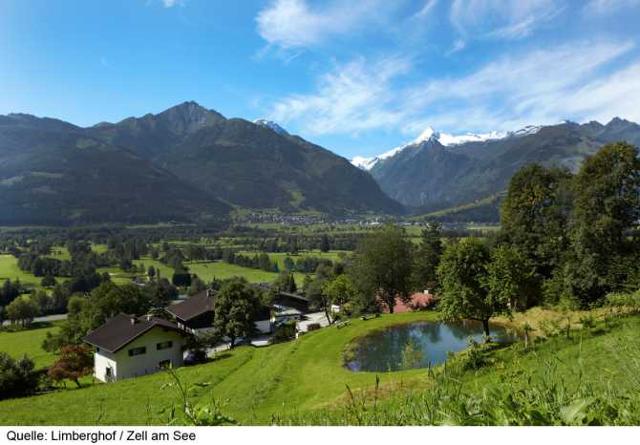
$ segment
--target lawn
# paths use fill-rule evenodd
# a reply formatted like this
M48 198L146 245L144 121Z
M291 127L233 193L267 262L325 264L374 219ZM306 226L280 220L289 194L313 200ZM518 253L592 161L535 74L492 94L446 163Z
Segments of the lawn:
M13 332L0 331L0 351L5 352L14 357L18 358L25 354L34 360L37 369L48 366L53 363L55 356L51 353L44 351L41 346L47 332L54 332L59 328L53 324L48 326Z
M333 327L311 333L295 341L262 348L240 347L208 364L177 369L178 374L184 382L209 384L205 387L198 387L195 397L208 401L212 392L217 399L225 401L225 410L243 423L268 423L272 413L312 409L329 404L344 393L346 384L354 388L371 385L375 378L373 373L353 373L342 367L342 352L349 341L372 330L393 324L435 318L435 313L408 313L383 316L377 319L366 321L354 320L350 326L340 329ZM166 374L157 374L106 385L92 386L79 390L63 391L28 398L0 401L0 424L95 424L100 418L102 423L139 425L148 423L161 424L166 423L166 414L158 414L177 402L176 393L162 387L170 381ZM412 380L423 374L420 369L395 373L383 377L383 381Z
M9 279L13 281L19 279L24 284L30 284L38 287L42 278L37 277L30 273L22 271L18 266L18 260L13 255L5 254L0 254L0 284Z
M212 396L224 402L223 411L245 425L270 423L275 415L282 420L292 415L306 423L340 422L343 411L338 409L346 400L347 385L356 396L375 387L376 374L367 372L353 373L342 367L342 354L349 342L376 329L400 323L437 319L438 314L433 312L418 312L383 316L369 321L353 320L349 326L339 329L332 327L313 332L295 341L262 348L241 347L205 365L181 368L177 372L183 382L203 384L195 387L194 400L205 402ZM524 351L520 343L492 353L492 362L478 371L468 370L455 382L467 391L483 396L494 388L509 388L510 393L517 394L527 390L533 379L545 379L551 365L556 379L549 382L550 397L558 397L553 383L562 381L569 392L583 385L596 395L614 389L620 394L635 394L640 361L637 333L640 328L640 317L621 318L604 330L574 332L570 338L560 336L538 343L528 351ZM169 382L167 374L156 374L117 383L0 402L0 423L28 425L51 424L97 424L165 424L169 406L178 402L175 392L162 386ZM380 373L379 409L396 422L421 423L406 408L421 410L421 394L427 392L433 382L424 368L390 373ZM321 412L338 413L333 416L315 416ZM552 403L566 403L567 399L554 399Z

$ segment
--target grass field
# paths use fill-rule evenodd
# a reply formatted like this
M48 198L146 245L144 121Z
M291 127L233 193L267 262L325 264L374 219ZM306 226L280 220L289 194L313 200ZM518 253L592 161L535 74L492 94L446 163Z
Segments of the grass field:
M190 272L197 275L207 284L215 278L220 279L226 279L237 276L244 277L251 283L266 282L270 282L276 279L279 274L272 272L268 272L257 269L244 267L220 261L195 261L183 263L188 267ZM152 265L156 270L160 270L161 277L171 280L174 270L169 266L148 257L143 257L139 260L132 261L137 265L144 265L145 269ZM99 273L109 273L113 282L120 285L128 284L136 274L123 271L116 267L98 268ZM298 285L302 285L304 278L304 274L295 272L294 276ZM284 256L281 257L283 262Z
M51 353L44 351L41 346L47 332L54 332L59 328L54 324L49 326L13 332L0 331L0 351L5 352L15 358L20 358L25 354L34 360L37 369L48 366L53 363L55 356Z
M188 262L184 263L189 267L190 272L196 274L207 283L211 281L215 278L220 279L225 279L237 276L245 277L250 283L265 282L270 282L276 279L279 274L272 272L268 272L257 269L244 267L220 261L215 262ZM297 284L301 285L304 279L304 274L296 273L294 275Z
M268 253L269 258L273 261L276 261L280 270L285 270L284 261L285 257L290 257L294 262L304 257L315 257L327 259L333 261L337 261L343 256L347 255L352 252L334 250L326 252L323 252L319 250L302 250L295 254L291 254L284 252L276 252ZM252 251L240 251L237 253L248 256L258 255L262 252Z
M160 277L166 278L170 280L174 272L173 268L157 260L151 259L153 258L143 256L138 260L132 261L137 266L144 265L145 269L145 273L149 266L153 266L156 270L160 272Z
M67 248L63 246L53 246L50 253L47 257L62 260L70 260L71 257L69 252Z
M342 354L347 344L357 337L386 326L420 320L436 320L437 313L421 313L390 314L370 321L353 320L351 325L339 330L333 327L314 332L295 341L263 348L243 347L221 355L212 363L176 370L182 381L203 386L195 386L194 399L205 403L212 396L225 402L223 411L245 424L271 423L274 414L281 420L291 416L306 423L341 422L340 408L346 400L346 384L357 395L374 388L376 375L372 372L352 373L342 366ZM493 352L493 363L477 371L466 371L456 382L468 391L481 395L493 388L508 387L513 394L521 394L535 379L545 379L550 365L555 369L555 379L563 379L569 392L583 385L595 394L603 393L614 387L619 394L635 394L640 363L629 347L638 348L637 332L640 327L640 317L623 318L601 332L576 332L568 339L561 336L537 344L525 353L520 344ZM1 424L161 424L166 423L168 408L177 401L176 393L163 387L170 379L164 373L117 383L0 402ZM404 405L409 394L420 403L420 394L430 391L431 378L424 369L380 374L379 408L395 422L402 422L394 412L406 414L405 423L412 419L405 408L420 409L416 406ZM569 393L553 403L567 403L572 400ZM554 391L554 382L549 382L550 397L560 398ZM325 412L334 414L316 415Z
M41 278L34 276L33 274L22 271L18 266L17 258L8 254L0 254L0 285L7 279L14 281L18 279L24 284L30 284L35 286L39 286Z

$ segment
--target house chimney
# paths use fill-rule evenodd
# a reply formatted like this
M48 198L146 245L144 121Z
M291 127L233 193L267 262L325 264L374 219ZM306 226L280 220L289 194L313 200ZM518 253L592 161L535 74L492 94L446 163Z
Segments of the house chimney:
M130 321L132 325L135 325L137 323L137 319L135 317L131 317L133 318L130 318Z

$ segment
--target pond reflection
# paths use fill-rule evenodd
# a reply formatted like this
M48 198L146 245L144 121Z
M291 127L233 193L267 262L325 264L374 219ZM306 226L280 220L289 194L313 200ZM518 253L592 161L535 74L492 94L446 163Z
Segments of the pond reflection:
M358 340L346 364L347 368L353 371L370 371L381 372L426 367L444 362L448 353L460 351L468 347L470 339L480 342L484 340L481 322L465 321L457 323L441 323L423 322L394 326L384 330L375 332ZM498 326L491 326L491 337L493 341L505 343L515 340L515 336Z

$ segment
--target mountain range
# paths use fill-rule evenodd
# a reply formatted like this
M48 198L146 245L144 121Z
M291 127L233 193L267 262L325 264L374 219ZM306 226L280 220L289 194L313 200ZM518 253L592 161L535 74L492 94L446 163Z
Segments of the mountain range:
M622 140L640 146L640 125L620 118L615 118L605 125L594 121L582 124L566 121L558 125L526 127L519 131L501 134L495 132L482 135L466 135L462 137L444 136L429 128L416 140L384 154L365 161L361 158L353 160L354 164L368 170L388 195L411 209L415 213L435 212L444 209L474 209L473 215L479 214L473 204L492 206L492 220L497 220L497 209L496 200L506 189L511 176L521 167L530 163L565 167L575 172L584 158L594 153L606 143Z
M274 122L262 119L252 122L237 118L227 118L194 102L186 102L159 113L127 118L117 123L103 122L90 127L80 127L60 120L23 114L0 115L0 225L33 224L82 224L105 223L205 222L223 219L234 209L277 209L285 212L316 211L334 215L367 213L447 215L455 220L496 220L500 201L514 172L528 163L563 166L575 172L585 157L594 153L605 143L622 140L640 146L640 125L617 117L605 125L594 121L583 124L564 122L558 125L525 127L517 132L451 135L428 128L413 141L372 158L355 158L350 161L287 131Z
M369 174L351 165L349 161L286 131L267 121L250 122L242 119L229 119L194 102L185 102L160 113L128 118L116 123L101 123L85 129L60 120L21 114L0 115L0 224L78 224L111 222L144 223L164 221L191 221L223 217L234 208L278 209L289 212L311 210L335 214L362 212L398 213L403 207L385 195Z

